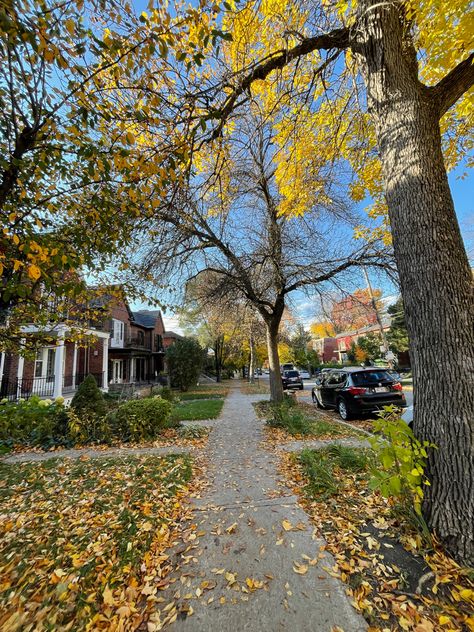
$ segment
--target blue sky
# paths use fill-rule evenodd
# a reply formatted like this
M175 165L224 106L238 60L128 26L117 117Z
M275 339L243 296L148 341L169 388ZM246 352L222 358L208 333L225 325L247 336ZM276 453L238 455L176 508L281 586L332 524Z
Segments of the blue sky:
M472 173L468 175L465 166L461 166L449 174L449 180L457 214L458 219L472 265L474 266L474 180ZM316 301L302 295L294 294L291 308L295 315L307 326L314 321L318 307ZM166 329L180 332L177 316L170 312L165 312L164 317ZM382 288L389 304L391 298L395 299L397 290L387 282ZM380 287L380 283L377 279L371 278L374 287ZM146 308L146 305L133 305L133 309ZM366 286L362 275L361 275L361 287Z

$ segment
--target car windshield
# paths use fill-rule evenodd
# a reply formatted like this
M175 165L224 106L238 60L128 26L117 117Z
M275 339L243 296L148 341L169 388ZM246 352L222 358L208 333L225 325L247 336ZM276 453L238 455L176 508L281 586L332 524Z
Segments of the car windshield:
M383 370L379 370L377 371L363 371L356 373L352 373L352 379L355 386L364 386L380 382L389 381L393 381L392 377L387 371Z
M299 376L299 372L295 370L291 371L286 371L285 374L286 377L297 377Z

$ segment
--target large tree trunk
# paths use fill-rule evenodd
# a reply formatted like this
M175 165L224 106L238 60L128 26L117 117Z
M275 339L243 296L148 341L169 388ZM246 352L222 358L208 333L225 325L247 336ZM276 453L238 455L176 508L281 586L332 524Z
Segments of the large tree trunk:
M284 398L283 385L282 385L278 347L278 335L279 321L275 326L275 323L270 321L266 323L266 336L268 356L269 365L270 397L270 401L275 402L282 402Z
M442 155L439 122L439 105L431 92L419 82L415 50L404 39L399 3L387 4L372 0L361 0L357 41L355 45L367 88L369 111L374 121L384 177L395 254L399 270L413 368L415 399L414 431L417 436L435 443L439 449L430 451L428 471L431 486L425 489L424 513L428 523L458 559L469 564L474 564L474 345L472 276L459 230Z

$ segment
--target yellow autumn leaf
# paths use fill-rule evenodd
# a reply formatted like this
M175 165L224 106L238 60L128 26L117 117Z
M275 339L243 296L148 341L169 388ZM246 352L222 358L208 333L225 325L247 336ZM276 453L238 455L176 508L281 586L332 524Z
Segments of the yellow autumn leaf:
M39 279L41 275L41 271L39 267L33 264L29 266L28 271L28 275L31 279L35 281Z
M115 604L112 592L108 586L107 585L103 592L102 597L103 595L103 601L105 605L109 605L111 606Z
M450 623L451 621L449 617L444 615L440 615L439 618L439 624L441 625L445 625Z
M308 570L308 566L304 564L300 564L294 561L293 566L293 571L298 574L302 575L306 574Z
M293 525L286 519L284 519L281 523L285 531L290 531L293 527Z
M126 140L126 141L129 145L133 145L135 142L135 137L133 133L131 132L127 132L125 136Z

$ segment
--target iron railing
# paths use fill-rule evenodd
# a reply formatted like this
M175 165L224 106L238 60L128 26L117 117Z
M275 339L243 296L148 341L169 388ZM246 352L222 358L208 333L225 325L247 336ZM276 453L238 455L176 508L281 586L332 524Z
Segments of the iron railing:
M54 397L54 392L55 380L54 375L43 377L21 378L15 378L3 381L0 388L0 399L6 399L14 401L20 398L24 399L28 399L35 395L44 398L50 398ZM62 391L65 394L74 392L78 387L90 373L83 373L85 374L67 375L63 376ZM98 386L103 388L104 382L104 373L92 373Z
M0 390L0 397L13 401L20 398L27 399L34 395L41 397L53 397L54 393L54 376L48 376L44 377L20 378L15 378L3 381Z

